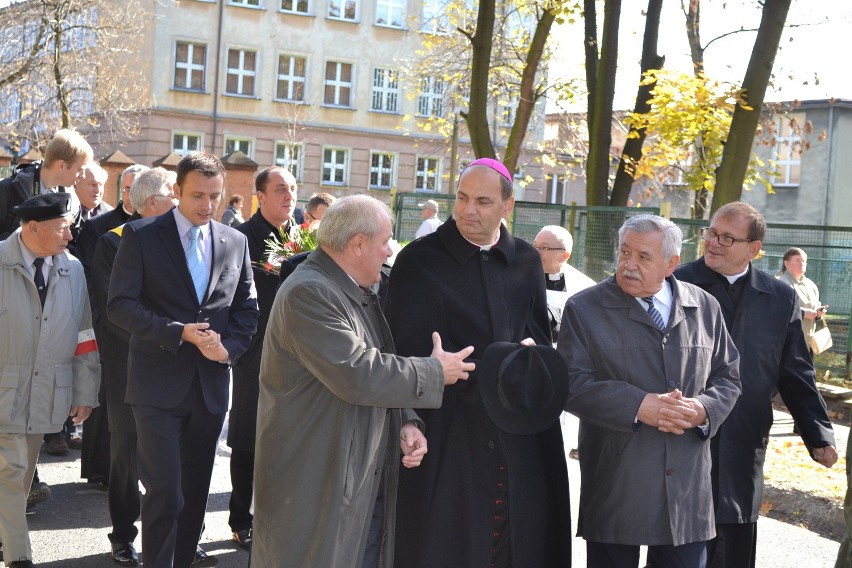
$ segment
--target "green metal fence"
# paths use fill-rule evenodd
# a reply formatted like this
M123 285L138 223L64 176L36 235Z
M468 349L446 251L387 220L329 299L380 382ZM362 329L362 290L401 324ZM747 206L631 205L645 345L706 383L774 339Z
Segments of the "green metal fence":
M852 316L852 228L775 224L769 224L761 258L754 261L755 266L773 275L780 271L783 254L791 246L801 247L808 255L808 276L819 286L821 303L830 305L827 320L833 338L834 348L816 357L816 366L822 371L828 371L832 376L852 379L852 338L849 333ZM614 274L616 263L617 231L627 217L641 213L660 214L657 208L620 208L569 206L517 201L510 220L513 235L530 242L544 225L558 225L567 228L574 237L574 245L570 264L598 282ZM420 194L402 193L397 195L394 205L395 221L395 238L402 243L412 240L421 220L421 211L417 204L432 198L440 204L442 220L452 212L454 194ZM702 255L700 229L708 225L708 221L674 218L684 233L682 263L694 260Z

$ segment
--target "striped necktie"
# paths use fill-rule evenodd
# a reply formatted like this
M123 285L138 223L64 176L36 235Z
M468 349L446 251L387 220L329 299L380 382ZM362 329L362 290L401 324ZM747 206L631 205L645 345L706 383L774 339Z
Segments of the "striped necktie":
M201 303L205 295L208 282L208 276L202 253L199 245L200 227L196 226L192 226L190 230L190 239L189 246L187 250L187 259L188 267L196 292L199 304Z
M660 313L654 306L654 300L653 296L641 298L648 304L648 308L647 312L654 324L661 332L665 331L666 326Z

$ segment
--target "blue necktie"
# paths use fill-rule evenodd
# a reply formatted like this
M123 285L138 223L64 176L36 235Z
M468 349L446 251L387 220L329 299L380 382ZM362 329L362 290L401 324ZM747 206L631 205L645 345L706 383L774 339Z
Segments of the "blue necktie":
M645 297L641 299L649 305L647 312L654 324L661 332L665 331L666 326L660 313L654 306L654 300L653 296L651 297Z
M208 282L208 275L201 250L199 246L200 227L196 226L192 226L190 230L190 239L189 246L187 250L187 259L188 267L196 292L199 304L201 303L205 295Z

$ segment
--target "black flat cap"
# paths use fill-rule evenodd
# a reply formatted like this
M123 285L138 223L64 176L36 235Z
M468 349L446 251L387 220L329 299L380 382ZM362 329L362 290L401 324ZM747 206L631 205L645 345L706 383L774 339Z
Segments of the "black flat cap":
M17 215L24 221L45 221L58 218L63 217L72 213L72 203L70 193L60 192L53 193L49 192L31 197L19 205L13 208L13 212Z

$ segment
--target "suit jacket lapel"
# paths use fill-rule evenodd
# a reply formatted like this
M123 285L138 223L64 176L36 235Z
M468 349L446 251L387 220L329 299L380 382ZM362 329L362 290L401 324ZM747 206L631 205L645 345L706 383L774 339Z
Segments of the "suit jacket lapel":
M186 256L174 217L174 213L169 212L158 217L156 222L159 229L158 233L166 251L181 277L184 282L191 297L197 301L195 289L187 264Z
M210 223L211 247L211 272L207 290L204 299L205 300L209 297L210 291L218 280L221 273L224 267L227 237L222 229L224 227L212 222Z

